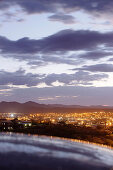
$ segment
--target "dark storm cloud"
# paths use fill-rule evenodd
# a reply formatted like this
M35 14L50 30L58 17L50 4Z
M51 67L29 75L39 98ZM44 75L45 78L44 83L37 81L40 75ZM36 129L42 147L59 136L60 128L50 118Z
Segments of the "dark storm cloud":
M105 13L112 15L113 11L112 7L113 5L113 0L30 0L1 0L0 3L0 10L3 11L3 15L4 17L6 13L7 15L7 9L11 7L13 7L18 10L15 12L20 13L35 14L46 13L51 14L53 15L49 17L49 20L53 21L57 21L62 22L65 24L70 24L74 23L74 19L73 16L69 15L73 12L78 11L84 11L88 13L97 17L101 14L105 15ZM10 10L8 17L6 17L7 19L2 22L6 21L9 22L8 18L10 18L13 12L11 11ZM16 19L15 21L19 22L23 21L23 18L19 18L21 19ZM61 13L64 15L59 15L59 13ZM19 6L21 10L18 9ZM14 16L13 19L14 21Z
M0 71L0 85L4 85L6 86L10 84L11 85L17 85L15 86L21 85L25 85L29 87L36 86L41 83L45 83L47 85L52 86L52 83L59 81L60 83L64 83L66 85L73 84L73 83L77 85L80 84L86 84L86 85L90 83L91 85L94 80L97 80L104 79L108 78L108 75L104 74L95 74L91 75L90 73L81 71L77 72L73 74L65 74L67 73L60 74L56 74L42 75L29 73L25 73L25 71L23 70L19 70L15 72L10 72Z
M92 65L88 66L86 65L81 68L80 69L80 70L84 70L94 72L113 72L113 65L111 64L95 64L97 65ZM72 70L76 70L78 69L74 69Z
M5 58L12 58L25 61L32 67L43 66L48 64L49 63L63 64L76 65L82 64L87 60L97 60L104 57L110 56L113 54L112 50L113 42L113 32L106 33L102 33L95 31L86 31L82 30L78 31L70 30L64 30L57 33L39 40L24 38L14 41L1 36L0 39L0 51L1 55ZM83 49L84 53L82 54L77 54L77 50L78 51ZM70 51L74 51L74 54L70 56ZM110 46L110 50L109 52L109 48Z
M80 58L87 59L98 60L100 58L106 57L112 55L113 55L113 53L111 52L107 52L103 50L100 51L96 50L98 51L93 51L87 52L78 56Z
M40 51L44 53L46 52L63 51L70 51L81 50L85 50L94 49L100 45L111 46L113 45L113 32L106 33L102 33L95 31L86 31L82 30L78 31L70 30L64 30L55 34L43 39L39 42L37 42L37 46L39 44Z
M98 47L103 45L105 47L103 48L112 47L113 45L113 32L103 33L102 33L95 31L82 30L78 31L70 30L64 30L57 33L39 40L31 39L25 37L16 41L10 40L4 37L0 37L0 47L1 53L6 54L30 54L35 54L40 53L44 54L45 53L64 52L82 50L95 50L95 48L100 49L103 47Z
M69 15L60 14L56 14L49 17L50 22L51 21L57 21L61 22L65 24L74 24L75 22L75 18L73 16Z
M47 12L51 13L58 12L60 8L61 9L69 12L82 9L87 11L90 12L111 12L113 11L112 7L113 5L113 1L111 0L53 0L34 0L30 1L26 0L1 0L0 3L0 8L3 9L7 8L11 6L18 5L25 11L29 13L42 13Z
M10 53L20 54L24 54L28 53L26 54L32 53L36 53L38 50L38 43L40 46L40 41L34 40L32 40L28 38L23 38L16 41L13 41L6 38L2 36L0 38L0 46L1 52L5 54L6 53L7 55L7 53L11 54Z

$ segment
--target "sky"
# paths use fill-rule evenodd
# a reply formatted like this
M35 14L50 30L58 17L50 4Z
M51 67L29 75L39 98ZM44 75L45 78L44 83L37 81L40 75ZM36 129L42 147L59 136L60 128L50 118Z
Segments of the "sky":
M0 101L14 101L21 102L34 101L38 103L53 104L80 105L104 105L113 106L113 18L113 0L28 0L0 0Z

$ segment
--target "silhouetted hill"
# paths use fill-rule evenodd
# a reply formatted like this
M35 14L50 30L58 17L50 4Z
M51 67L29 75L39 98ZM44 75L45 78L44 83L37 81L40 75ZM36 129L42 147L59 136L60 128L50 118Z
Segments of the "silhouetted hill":
M50 104L49 105L36 103L31 101L29 101L25 103L12 102L8 102L2 101L4 102L0 102L0 113L5 113L9 112L9 113L13 112L14 114L14 112L19 113L36 113L38 112L43 113L52 112L65 113L76 112L80 113L79 112L100 111L104 111L108 112L109 111L113 111L113 107L103 106L86 106L72 105L68 105Z

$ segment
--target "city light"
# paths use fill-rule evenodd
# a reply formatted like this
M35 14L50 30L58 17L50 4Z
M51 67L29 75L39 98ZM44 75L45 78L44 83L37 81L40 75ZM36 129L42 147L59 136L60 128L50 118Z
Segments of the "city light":
M11 113L10 116L12 118L14 118L14 113Z

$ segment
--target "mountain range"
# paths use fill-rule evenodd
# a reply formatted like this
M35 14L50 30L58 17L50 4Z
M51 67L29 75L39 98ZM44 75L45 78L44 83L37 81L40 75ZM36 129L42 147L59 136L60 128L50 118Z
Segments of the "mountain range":
M113 111L113 106L100 106L102 105L94 106L87 106L73 105L69 105L53 104L40 104L35 102L29 101L25 103L13 102L9 102L4 101L0 102L0 113L27 113L25 114L30 113L45 113L50 112L63 113L78 112L99 111Z

